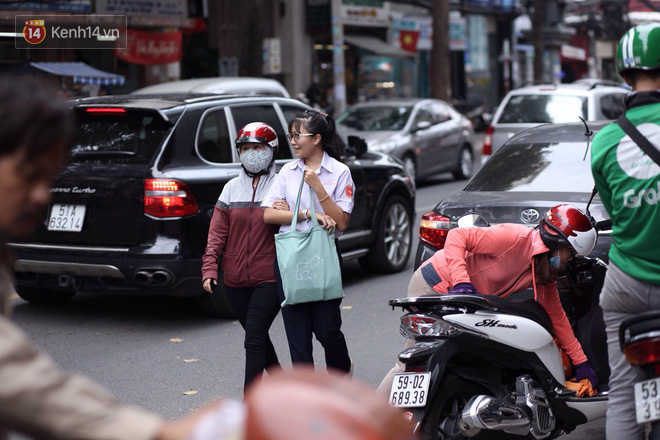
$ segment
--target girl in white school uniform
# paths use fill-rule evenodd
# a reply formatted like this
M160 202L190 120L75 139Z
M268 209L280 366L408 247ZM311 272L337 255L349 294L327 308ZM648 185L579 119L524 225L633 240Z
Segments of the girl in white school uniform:
M289 124L288 138L298 159L282 167L263 202L265 223L280 225L280 233L289 231L294 214L298 219L297 230L302 231L310 227L310 204L314 203L318 221L326 230L335 227L335 239L347 228L354 203L353 197L355 189L349 168L341 162L340 156L343 150L343 143L336 133L334 118L314 110L308 110L297 115ZM282 311L292 362L313 364L312 345L312 333L324 347L327 366L346 373L352 373L352 364L341 328L341 299L284 306ZM303 174L305 182L298 213L272 208L276 201L286 199L290 207L294 207ZM284 300L281 278L276 258L274 266L280 300ZM307 184L314 191L311 201Z

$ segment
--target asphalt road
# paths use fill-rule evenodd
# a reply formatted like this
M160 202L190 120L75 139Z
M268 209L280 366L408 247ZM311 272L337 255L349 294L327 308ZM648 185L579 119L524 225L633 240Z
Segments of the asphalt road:
M13 300L15 322L24 329L37 345L52 355L57 362L69 371L83 374L104 385L122 400L151 410L167 418L177 418L220 396L241 399L244 362L243 333L238 321L209 319L201 316L190 301L165 297L124 297L79 295L66 305L54 307L28 304L18 298ZM391 367L404 342L398 332L399 314L387 306L388 299L405 296L412 269L412 256L404 272L391 275L375 275L364 272L356 262L347 262L343 268L345 298L343 302L343 328L351 355L355 362L354 377L375 387ZM456 182L444 175L418 186L416 224L422 213L431 209L442 197L463 186L465 182ZM271 337L283 365L291 365L281 315L272 326ZM584 426L562 439L604 439L604 424L602 420ZM315 341L315 354L320 368L324 367L323 348ZM193 389L195 394L183 395Z

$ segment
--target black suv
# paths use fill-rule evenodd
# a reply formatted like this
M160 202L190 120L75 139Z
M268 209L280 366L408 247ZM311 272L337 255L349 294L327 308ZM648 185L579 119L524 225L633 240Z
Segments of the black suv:
M44 222L28 242L12 243L16 256L16 289L20 297L30 302L49 303L65 302L79 292L161 294L196 298L206 313L220 317L232 316L224 295L209 295L201 288L201 262L213 209L224 184L239 173L240 165L233 143L238 129L250 122L261 121L270 124L277 131L280 145L277 161L278 167L295 157L286 139L287 121L309 107L294 99L232 95L128 95L84 99L71 102L81 125L68 163L52 187L53 198ZM388 155L366 152L366 144L358 141L349 146L345 162L350 167L356 187L355 204L348 229L339 239L343 259L359 258L364 267L383 272L396 272L404 268L410 255L414 206L414 186L400 162Z

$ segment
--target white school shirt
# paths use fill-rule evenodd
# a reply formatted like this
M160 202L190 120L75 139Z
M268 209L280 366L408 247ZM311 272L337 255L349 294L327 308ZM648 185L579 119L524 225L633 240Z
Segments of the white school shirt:
M331 200L345 212L350 214L353 210L355 189L350 170L346 165L329 156L326 152L324 152L321 166L315 171ZM277 200L286 199L291 211L295 210L295 205L301 180L302 180L305 166L303 159L299 159L283 166L275 178L261 206L265 208L273 206L273 202ZM299 210L310 209L310 188L305 182L302 192ZM311 227L311 220L297 222L296 231L303 231ZM316 212L325 213L313 189L312 196ZM290 231L290 223L280 226L279 233ZM334 237L339 237L342 233L336 228Z

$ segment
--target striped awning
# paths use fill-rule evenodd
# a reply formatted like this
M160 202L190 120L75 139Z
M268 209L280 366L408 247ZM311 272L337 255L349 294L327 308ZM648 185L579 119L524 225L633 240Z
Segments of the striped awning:
M124 85L125 81L125 76L99 70L82 62L31 62L30 66L51 74L59 76L72 77L74 83L86 84L109 85Z

